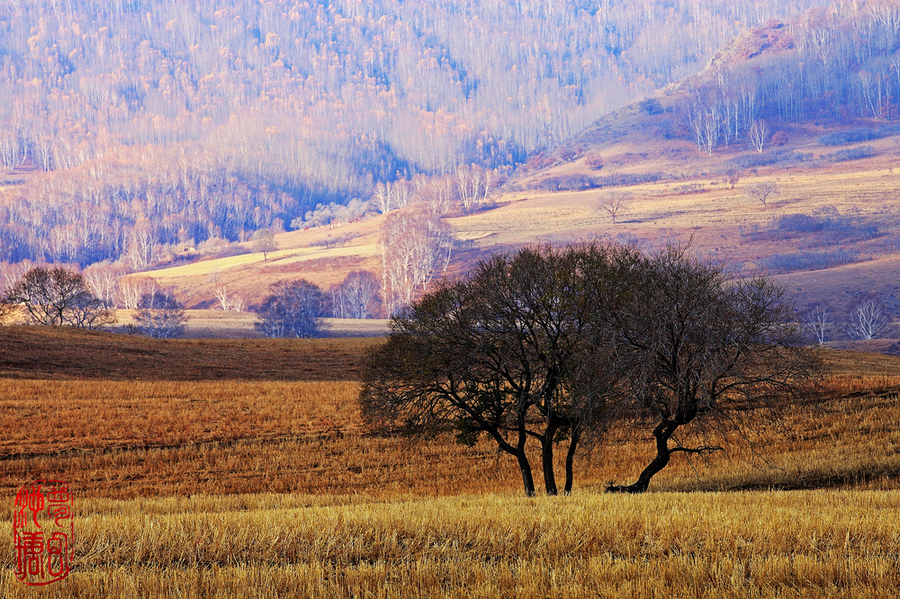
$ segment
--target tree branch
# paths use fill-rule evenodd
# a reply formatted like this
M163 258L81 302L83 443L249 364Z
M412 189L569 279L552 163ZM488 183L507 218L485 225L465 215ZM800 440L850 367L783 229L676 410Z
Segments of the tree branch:
M720 446L703 446L696 448L679 447L669 448L670 453L679 452L690 454L697 454L702 455L712 453L718 451L726 451Z

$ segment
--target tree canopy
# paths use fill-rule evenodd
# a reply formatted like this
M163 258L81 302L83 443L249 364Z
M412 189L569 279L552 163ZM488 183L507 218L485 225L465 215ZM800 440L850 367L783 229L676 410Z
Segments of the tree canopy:
M677 428L725 414L763 399L776 403L810 377L814 361L801 346L791 307L784 302L780 289L763 279L746 282L728 282L721 268L693 260L679 247L648 256L628 247L588 244L564 248L529 248L481 262L466 279L442 283L393 319L387 342L370 353L359 399L368 422L422 438L452 432L461 443L472 444L484 434L518 462L526 495L534 495L535 487L527 450L530 439L539 444L545 491L556 495L553 444L567 442L565 493L572 489L574 455L585 436L600 438L609 427L653 426L660 455L630 490L643 491L673 451L667 446Z
M36 267L29 270L7 290L3 303L23 306L27 322L31 324L55 326L72 326L80 328L94 329L113 323L115 318L102 302L93 295L81 274L61 267L54 268Z
M258 319L255 325L266 337L290 337L307 338L314 337L319 333L324 295L319 287L302 278L290 281L280 281L270 286L270 293L263 301L257 311Z
M184 332L187 321L184 307L170 291L155 289L143 294L138 304L135 316L135 324L142 333L150 337L164 339L178 337Z

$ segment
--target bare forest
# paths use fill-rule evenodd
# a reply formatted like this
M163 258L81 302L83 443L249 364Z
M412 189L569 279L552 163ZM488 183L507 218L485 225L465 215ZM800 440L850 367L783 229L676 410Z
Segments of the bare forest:
M0 160L8 183L0 196L0 261L30 260L85 265L106 260L119 261L129 270L143 270L180 251L248 239L258 229L296 228L327 214L329 205L382 212L385 186L419 177L457 177L449 195L464 206L475 198L464 180L473 167L497 176L588 127L601 116L703 68L718 49L749 28L802 13L813 3L809 0L624 2L572 0L550 3L531 0L488 3L379 0L364 2L247 1L79 0L0 1ZM830 89L826 75L842 67L856 48L843 34L844 18L829 13L798 48L820 62L815 80L822 89ZM894 82L888 61L857 86L864 99L855 109L881 110ZM873 12L865 27L878 31L897 26L896 12ZM796 118L798 107L782 109L784 118ZM851 56L858 62L877 57Z

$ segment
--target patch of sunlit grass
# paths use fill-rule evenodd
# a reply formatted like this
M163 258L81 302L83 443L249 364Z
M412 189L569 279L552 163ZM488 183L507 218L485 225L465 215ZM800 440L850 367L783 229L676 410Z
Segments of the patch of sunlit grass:
M762 597L785 596L844 597L890 597L900 583L896 557L900 551L900 523L894 516L896 499L887 492L818 491L814 492L672 493L629 496L580 493L571 497L526 499L507 495L462 496L374 502L343 497L241 496L126 501L84 500L78 507L78 556L74 571L54 589L63 596L83 598L104 597L316 596L447 597ZM32 597L32 591L12 579L12 547L0 547L0 591L6 597Z

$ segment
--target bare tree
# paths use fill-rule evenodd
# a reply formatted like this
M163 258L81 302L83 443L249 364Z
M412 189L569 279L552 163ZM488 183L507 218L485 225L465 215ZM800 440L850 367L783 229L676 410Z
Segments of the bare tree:
M781 194L780 189L776 183L768 181L764 181L755 184L749 185L744 188L745 195L750 198L760 202L765 208L770 197Z
M132 267L136 271L145 270L157 260L160 248L155 236L152 225L146 216L141 215L130 232L127 250L127 255Z
M216 285L214 292L215 297L219 302L220 306L223 311L230 311L239 312L243 311L243 300L235 294L230 294L225 285Z
M423 177L421 176L415 180L416 186L416 198L418 202L423 203L432 211L442 215L448 213L456 200L456 188L454 178L450 176L443 176Z
M748 131L748 140L753 148L761 154L769 135L769 129L765 122L761 120L755 120Z
M626 202L631 198L628 194L620 193L613 193L604 198L600 203L600 207L608 213L614 225L617 221L618 215L624 210Z
M678 434L688 425L722 430L740 424L739 416L749 408L769 408L773 414L794 394L801 392L817 375L818 359L804 346L793 308L784 298L784 290L765 278L735 282L726 280L722 267L691 259L684 247L670 246L649 259L635 274L630 297L623 311L615 315L618 353L632 367L623 401L618 408L623 419L643 429L651 428L657 452L633 485L609 485L609 492L645 493L653 476L668 465L673 454L702 455L722 448L708 445L689 447Z
M381 243L382 267L382 299L388 314L392 314L400 308L411 304L417 293L427 291L429 284L438 272L447 268L452 250L452 231L439 215L424 207L415 207L390 213L383 226Z
M890 327L884 303L876 298L868 298L857 303L851 307L846 325L846 332L851 339L858 340L869 340L883 338L889 333Z
M371 200L380 213L385 214L391 210L391 205L390 196L388 188L388 184L381 182L374 186Z
M28 271L23 277L7 290L4 303L22 306L26 312L28 321L32 324L56 326L71 326L80 328L95 329L113 323L115 319L113 315L98 298L91 294L81 274L62 268L51 269L36 267Z
M457 196L465 211L471 211L476 205L486 203L492 192L492 184L496 174L492 171L473 164L458 167L454 177L457 189Z
M816 305L805 313L803 319L804 325L808 331L812 334L817 343L821 345L827 340L827 330L829 326L829 317L827 309L820 305Z
M0 278L0 283L4 292L10 288L23 278L26 273L35 266L30 261L26 260L24 261L11 264L6 263L2 263L2 278Z
M255 326L267 337L291 337L306 338L318 336L320 328L320 322L323 300L321 288L303 279L289 281L281 281L270 286L270 292L257 311L258 320Z
M144 293L139 303L135 317L135 324L144 335L155 338L166 339L180 336L184 331L187 321L183 304L177 300L170 291L156 290L151 292Z
M83 273L85 282L93 295L102 301L107 308L115 308L118 304L118 295L120 285L124 276L124 271L108 263L98 263L90 266L85 269Z
M380 283L375 275L367 271L351 271L341 284L331 289L332 301L332 315L338 318L349 318L362 319L371 318L378 311Z
M267 257L268 253L276 251L278 248L278 244L275 239L272 230L268 229L260 229L255 231L252 237L252 251L259 253L263 253L264 257L264 262L267 261Z
M125 309L133 310L138 308L142 297L147 293L151 293L158 290L158 285L154 279L147 277L140 277L130 276L123 279L119 285L119 296Z

